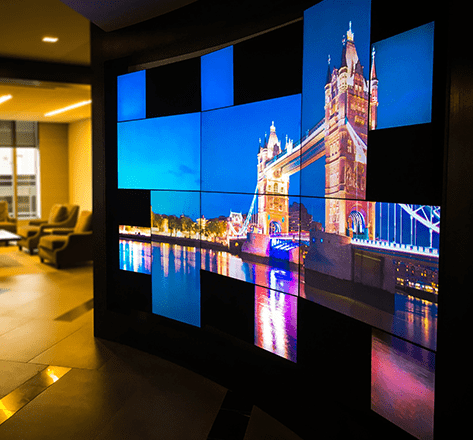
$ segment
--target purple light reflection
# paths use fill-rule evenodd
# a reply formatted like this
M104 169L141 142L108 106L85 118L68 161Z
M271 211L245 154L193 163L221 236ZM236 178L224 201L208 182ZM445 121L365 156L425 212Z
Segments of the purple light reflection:
M275 354L293 362L297 362L297 297L255 285L255 345L265 350Z
M239 256L223 251L218 251L202 248L201 251L202 265L202 269L247 282L294 295L298 295L299 287L299 274L297 271L285 268L281 268L265 264L242 260Z
M434 353L379 331L373 331L372 344L371 409L417 438L423 440L433 440L434 401L435 361Z

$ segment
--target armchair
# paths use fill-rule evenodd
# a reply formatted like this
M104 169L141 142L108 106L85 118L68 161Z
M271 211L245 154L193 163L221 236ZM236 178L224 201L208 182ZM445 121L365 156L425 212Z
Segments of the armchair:
M17 219L15 218L10 217L8 211L8 202L6 201L0 201L0 229L6 230L13 233L17 234Z
M58 269L67 265L93 260L92 221L92 212L88 211L82 211L76 224L75 228L67 228L53 229L51 234L42 236L39 241L38 248L38 254L42 263L45 259L51 261Z
M47 230L53 228L74 228L76 224L79 212L79 205L65 205L57 204L52 207L48 220L31 220L27 226L23 228L19 228L18 234L23 238L17 242L20 250L24 247L28 249L31 255L38 246L39 241L41 237L47 234Z

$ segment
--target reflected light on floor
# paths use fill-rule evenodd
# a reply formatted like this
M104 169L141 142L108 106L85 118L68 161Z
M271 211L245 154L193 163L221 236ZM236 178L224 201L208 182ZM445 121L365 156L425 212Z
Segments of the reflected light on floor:
M0 425L11 417L20 409L30 402L47 388L65 375L72 368L52 366L50 366L43 370L4 397L0 401Z

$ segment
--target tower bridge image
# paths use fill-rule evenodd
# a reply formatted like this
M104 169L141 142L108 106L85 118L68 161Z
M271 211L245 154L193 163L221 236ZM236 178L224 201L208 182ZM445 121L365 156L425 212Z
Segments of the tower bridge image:
M366 200L367 146L368 128L375 129L377 124L378 82L376 71L376 51L371 53L369 81L356 51L354 34L350 25L342 41L341 62L335 67L329 55L320 108L324 106L323 116L299 139L278 135L278 126L294 137L300 122L300 96L287 97L207 112L204 148L206 167L202 175L202 191L170 193L159 191L152 194L152 241L199 247L207 251L204 269L215 267L212 258L221 258L217 269L246 281L293 294L300 294L315 300L317 295L312 288L352 297L392 311L395 293L402 292L436 303L438 288L438 249L440 218L440 208L420 205L383 203ZM257 142L261 128L267 122L270 134ZM311 192L310 184L321 175L316 191ZM313 178L311 164L323 172ZM300 180L306 187L300 192Z
M437 291L437 281L435 276L426 284L413 283L396 273L395 261L403 267L417 267L424 264L432 274L438 272L438 251L432 247L432 236L439 233L440 208L399 204L398 208L410 221L428 228L430 235L430 245L415 246L415 232L411 227L410 238L394 233L391 242L382 236L382 212L376 215L376 202L366 201L367 147L368 127L375 129L377 124L378 84L375 62L375 50L372 51L370 80L365 78L364 69L358 57L350 21L348 30L342 41L342 54L340 67L333 67L329 55L325 89L324 118L317 123L297 142L287 137L283 142L277 136L277 121L272 121L269 134L259 145L257 156L257 183L252 202L245 220L230 229L229 239L245 239L241 249L248 254L264 257L279 257L298 264L301 257L299 250L301 243L309 247L303 261L307 274L306 281L315 285L333 284L331 277L362 284L371 288L376 296L378 290L394 294L396 288L404 286L405 290ZM323 231L291 231L289 219L289 193L291 177L313 163L324 160L325 164L325 227ZM437 301L433 295L423 295L427 299ZM388 302L392 308L394 299L391 294ZM230 225L235 221L234 217L229 219ZM347 287L339 283L343 292ZM368 261L378 261L374 265Z
M366 189L367 140L368 122L376 126L377 82L374 65L374 52L372 59L372 77L370 94L370 83L364 76L363 68L357 54L350 22L349 28L343 40L341 67L332 69L329 60L325 90L325 117L310 130L296 143L287 137L283 146L276 133L275 120L270 127L270 133L263 144L260 142L257 158L257 182L254 199L250 211L252 215L257 201L258 225L264 235L285 234L289 233L289 209L287 196L289 192L290 177L316 161L325 160L326 230L331 233L346 234L347 224L356 235L364 234L368 238L374 239L374 203L365 201ZM242 233L246 233L243 227Z

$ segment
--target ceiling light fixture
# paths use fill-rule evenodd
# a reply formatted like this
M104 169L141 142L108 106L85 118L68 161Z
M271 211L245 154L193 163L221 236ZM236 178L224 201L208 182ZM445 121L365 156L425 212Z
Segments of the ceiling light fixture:
M13 95L10 94L6 95L0 96L0 104L12 98L12 96Z
M62 108L57 110L46 113L45 114L46 117L51 116L76 108L89 104L93 101L92 100L88 100L86 101L82 101L78 103Z
M58 41L58 38L56 37L52 37L46 36L44 37L43 37L42 41L45 42L54 43Z

